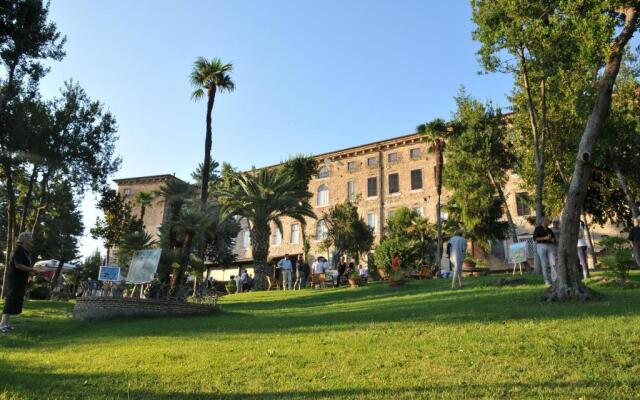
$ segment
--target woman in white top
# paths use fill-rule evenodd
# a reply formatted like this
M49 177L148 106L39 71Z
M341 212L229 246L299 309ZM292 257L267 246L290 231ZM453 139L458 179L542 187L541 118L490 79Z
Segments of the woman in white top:
M579 225L578 235L577 248L579 260L581 266L582 272L582 278L585 278L589 276L588 271L587 251L588 247L587 241L584 232L585 228L585 224L581 220Z

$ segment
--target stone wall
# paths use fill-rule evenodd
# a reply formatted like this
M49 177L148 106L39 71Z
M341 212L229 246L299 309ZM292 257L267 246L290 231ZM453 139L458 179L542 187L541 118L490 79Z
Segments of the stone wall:
M123 317L167 317L211 314L216 311L216 305L203 304L183 303L172 301L141 299L100 297L84 297L77 299L74 309L74 319L79 320L90 320Z

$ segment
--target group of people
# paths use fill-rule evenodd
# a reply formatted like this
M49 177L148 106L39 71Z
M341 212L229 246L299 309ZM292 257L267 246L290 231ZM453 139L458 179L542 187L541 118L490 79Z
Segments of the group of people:
M557 280L557 272L556 268L557 262L557 245L559 241L560 227L558 218L550 221L548 217L543 217L540 224L534 229L533 240L536 244L536 251L539 259L544 281L546 285L550 285ZM588 244L585 232L585 224L581 220L578 231L577 252L580 265L579 274L580 279L588 277L588 265L587 254Z
M283 290L293 290L306 288L312 274L325 274L329 271L335 271L334 275L336 276L335 285L337 287L341 285L342 281L347 279L348 276L357 270L360 278L363 279L368 279L368 272L367 267L361 266L357 268L353 262L347 263L345 257L340 257L335 268L326 258L322 256L314 257L311 265L306 261L302 255L298 255L297 258L292 259L289 254L285 254L284 258L277 262L276 268L279 270L282 278L282 286ZM292 278L295 271L295 282Z
M253 276L247 273L247 269L240 269L238 275L230 277L232 281L235 281L236 289L236 293L248 292L252 290L254 282Z

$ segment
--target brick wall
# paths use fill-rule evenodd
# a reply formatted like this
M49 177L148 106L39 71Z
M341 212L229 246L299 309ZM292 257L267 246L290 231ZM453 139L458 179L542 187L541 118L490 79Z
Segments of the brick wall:
M74 310L74 319L79 320L88 320L103 319L121 317L137 317L141 316L150 317L158 317L163 316L168 317L179 316L212 314L217 309L215 305L186 303L171 301L140 299L94 297L77 298Z

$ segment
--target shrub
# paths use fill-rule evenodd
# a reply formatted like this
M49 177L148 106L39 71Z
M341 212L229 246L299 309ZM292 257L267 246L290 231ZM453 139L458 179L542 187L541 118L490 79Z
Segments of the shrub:
M401 236L386 237L376 249L374 253L374 259L377 266L391 271L391 262L394 254L399 252L401 261L400 269L407 269L415 267L420 262L420 242L416 240Z
M621 237L606 236L601 240L601 244L606 250L607 256L601 259L600 264L609 270L609 273L623 281L627 280L629 274L629 270L635 265L635 262L630 248L628 247L627 240Z

